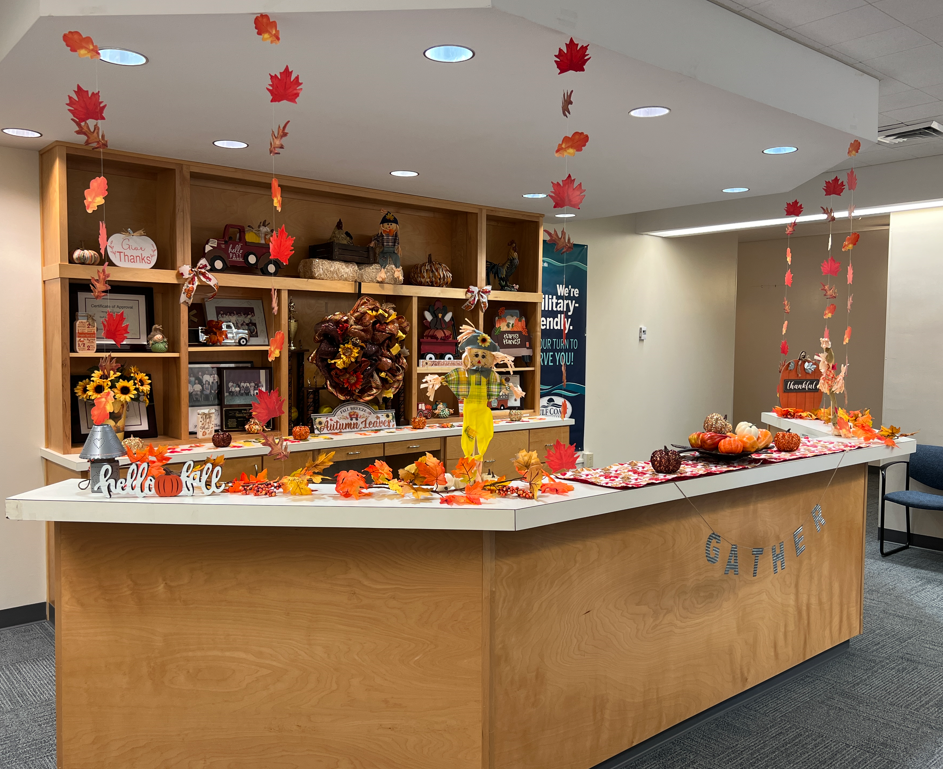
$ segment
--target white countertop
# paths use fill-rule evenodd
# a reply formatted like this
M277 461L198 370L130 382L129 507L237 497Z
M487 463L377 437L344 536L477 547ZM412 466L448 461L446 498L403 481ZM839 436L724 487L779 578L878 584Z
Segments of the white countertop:
M513 498L488 500L480 506L452 507L440 504L437 498L430 500L403 499L387 490L375 490L370 498L358 500L344 499L337 495L333 485L320 485L312 496L262 498L228 494L168 498L148 497L139 499L121 496L110 499L78 489L78 480L65 481L12 497L6 501L7 519L22 520L157 524L456 530L515 531L681 499L680 485L688 497L692 497L820 472L880 460L903 457L915 451L915 440L903 437L897 449L875 444L851 451L765 465L738 471L624 490L613 490L573 482L575 490L566 496L545 496L536 501Z
M820 420L796 419L789 419L777 416L774 412L763 412L762 417L762 423L783 430L790 430L796 434L819 438L834 438L832 427L830 423L825 423Z

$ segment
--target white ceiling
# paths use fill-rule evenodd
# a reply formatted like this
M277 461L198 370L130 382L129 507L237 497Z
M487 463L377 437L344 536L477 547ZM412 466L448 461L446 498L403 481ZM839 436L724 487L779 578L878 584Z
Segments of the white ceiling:
M880 81L879 109L881 129L919 123L934 119L943 124L943 0L710 0L716 4L875 77ZM943 140L919 139L889 146L880 144L867 147L856 160L859 167L943 154ZM847 160L836 167L850 167Z
M276 159L279 173L552 214L550 200L524 201L520 193L544 190L567 174L553 150L562 136L578 129L590 135L589 146L567 166L588 192L579 216L591 218L722 199L722 187L744 185L756 196L793 188L840 161L851 137L873 138L873 80L700 0L586 0L539 23L514 13L536 15L550 7L527 0L501 0L510 13L492 8L277 14L283 41L278 47L264 44L254 34L251 14L116 15L126 3L111 0L85 17L38 16L0 62L0 123L43 131L42 140L0 139L2 145L38 148L53 140L75 140L64 102L77 83L101 91L108 108L104 127L113 148L262 170L272 169L267 147L273 116L265 89L269 74L289 64L305 84L298 105L276 104L275 121L291 120L285 152ZM80 60L62 45L61 35L77 28L100 43L141 51L151 59L143 68L122 68ZM591 44L592 59L585 73L558 75L552 57L570 31L583 41L605 38L611 48ZM420 55L427 46L444 42L461 42L477 51L473 61L457 65L432 64ZM654 103L672 107L670 117L644 120L628 117L628 109ZM801 147L801 152L780 158L762 155L763 147L787 143ZM222 137L250 142L247 151L220 150L210 143ZM566 121L559 112L563 88L574 88L573 115ZM416 179L394 179L388 171L403 168L420 171ZM801 73L790 85L770 87L785 72ZM752 52L747 78L741 57L744 46ZM853 96L835 111L836 91ZM55 0L56 12L82 4ZM208 5L200 0L189 0L195 12ZM862 129L838 130L839 122Z

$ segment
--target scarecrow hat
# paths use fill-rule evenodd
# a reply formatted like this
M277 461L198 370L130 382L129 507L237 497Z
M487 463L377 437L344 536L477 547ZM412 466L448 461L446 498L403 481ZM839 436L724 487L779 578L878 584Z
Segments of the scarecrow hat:
M461 354L467 350L472 349L484 350L493 353L500 353L500 348L489 335L485 334L484 332L469 325L462 326L462 332L459 336L459 344L458 349Z
M385 224L394 224L398 226L398 220L395 215L388 210L381 220L381 226Z

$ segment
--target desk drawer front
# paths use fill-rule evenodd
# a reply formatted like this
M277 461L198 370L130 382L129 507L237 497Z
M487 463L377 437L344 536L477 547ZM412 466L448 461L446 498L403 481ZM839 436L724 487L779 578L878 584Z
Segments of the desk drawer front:
M440 452L442 447L442 438L423 438L423 439L396 441L385 444L385 452L386 456L393 456L407 454L430 452ZM459 455L461 455L460 448Z

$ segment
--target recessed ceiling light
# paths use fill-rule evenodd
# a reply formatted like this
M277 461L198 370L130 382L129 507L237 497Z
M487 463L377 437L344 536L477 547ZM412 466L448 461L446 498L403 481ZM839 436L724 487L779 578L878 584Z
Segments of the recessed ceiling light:
M554 215L557 218L571 218L576 216L576 214L574 213L562 213Z
M418 172L413 171L409 170L395 170L390 172L390 176L391 175L398 177L415 177L419 175Z
M728 193L742 193L750 190L746 187L731 187L729 188L724 188L721 192Z
M629 112L630 115L636 117L657 117L666 115L670 112L669 108L658 106L648 106L634 109Z
M238 149L245 148L249 145L243 141L229 140L217 140L212 143L218 147L230 149Z
M463 46L453 45L442 45L431 47L424 51L424 56L433 61L443 63L456 63L469 60L474 57L475 53L472 49Z
M15 128L3 128L2 132L9 135L22 138L37 138L43 136L40 132L29 129Z
M797 148L793 146L778 146L776 147L771 147L763 150L763 154L774 155L788 154L796 152Z
M112 64L123 66L140 66L147 63L148 59L143 55L133 51L117 48L101 48L99 52L102 61Z
M526 193L522 195L523 198L532 199L539 199L547 197L547 193Z

